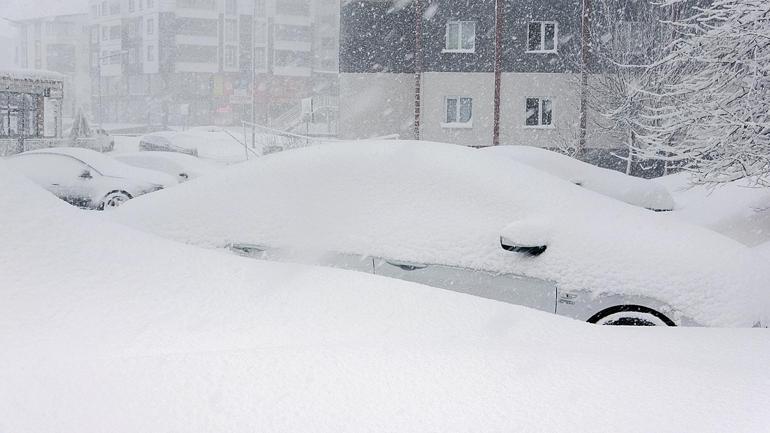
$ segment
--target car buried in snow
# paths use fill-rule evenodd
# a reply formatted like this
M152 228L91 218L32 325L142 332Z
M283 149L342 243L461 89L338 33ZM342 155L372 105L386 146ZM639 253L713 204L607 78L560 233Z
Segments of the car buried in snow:
M604 196L523 164L512 169L512 163L469 148L439 143L404 141L364 141L336 143L278 153L227 170L217 177L204 178L123 206L109 216L128 225L187 243L216 248L228 248L240 254L263 259L331 266L392 277L539 309L593 323L613 325L669 325L752 326L768 312L761 286L767 273L746 247L719 235Z
M102 210L114 208L135 197L162 189L177 184L174 178L164 173L129 166L91 149L62 147L56 148L33 150L6 158L8 165L63 200L73 205L84 208Z

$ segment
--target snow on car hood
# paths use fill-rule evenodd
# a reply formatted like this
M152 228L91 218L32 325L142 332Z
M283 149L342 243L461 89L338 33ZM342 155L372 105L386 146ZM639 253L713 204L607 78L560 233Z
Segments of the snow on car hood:
M366 141L331 144L276 154L152 196L140 202L130 202L108 216L126 224L185 242L219 248L231 242L350 253L524 275L556 281L562 290L592 289L595 293L606 292L650 296L667 302L701 324L752 325L768 304L762 281L768 275L763 266L756 266L746 248L723 236L603 197L523 164L512 171L510 162L465 147L436 143L401 141ZM550 240L547 251L539 257L526 257L500 248L501 231L506 227L506 237L515 236L516 221L549 221L549 227L539 227L539 235Z
M633 205L649 209L662 211L674 209L674 201L670 193L663 187L653 181L626 175L616 171L595 166L559 153L544 149L528 146L508 146L493 146L482 149L483 152L511 159L518 162L541 170L588 189Z

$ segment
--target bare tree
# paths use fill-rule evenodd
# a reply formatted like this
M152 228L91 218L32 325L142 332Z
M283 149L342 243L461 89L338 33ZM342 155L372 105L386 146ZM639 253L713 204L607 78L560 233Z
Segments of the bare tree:
M695 182L717 184L749 177L761 185L770 186L770 70L770 3L766 0L716 0L710 7L698 10L694 15L672 23L679 36L669 48L667 55L649 69L660 79L647 87L645 103L642 108L645 132L637 137L643 145L636 145L636 151L647 156L654 156L678 163L695 173Z
M602 135L615 140L617 144L627 150L625 155L614 155L626 161L626 172L630 173L633 161L641 158L639 135L645 135L649 122L643 109L651 104L648 91L663 80L658 74L663 72L652 67L666 55L666 47L671 43L675 36L665 23L675 15L676 9L669 6L663 7L648 0L594 0L592 14L593 39L592 44L592 57L588 66L591 71L587 102L591 114L590 125L595 135Z

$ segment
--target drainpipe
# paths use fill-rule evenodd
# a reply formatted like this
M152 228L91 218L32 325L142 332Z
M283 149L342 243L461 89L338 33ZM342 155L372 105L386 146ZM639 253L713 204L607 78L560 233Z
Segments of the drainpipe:
M581 73L580 96L580 110L579 141L575 156L581 158L586 148L587 124L588 96L588 71L590 59L591 43L590 18L591 10L591 0L582 0L581 17Z
M415 41L414 64L415 71L414 120L414 140L420 140L421 104L421 79L423 66L422 51L422 18L423 14L422 5L422 0L415 0Z
M495 48L494 71L494 110L493 137L492 144L496 146L500 144L500 115L501 93L502 54L502 31L504 18L503 15L503 0L495 0Z

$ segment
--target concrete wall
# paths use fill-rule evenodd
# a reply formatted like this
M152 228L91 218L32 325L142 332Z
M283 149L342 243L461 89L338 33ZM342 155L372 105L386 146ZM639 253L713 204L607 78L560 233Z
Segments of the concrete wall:
M365 138L393 134L400 134L401 138L412 138L414 114L414 74L373 74L366 73L362 74L340 74L339 136L344 139Z
M503 73L501 82L500 133L500 144L525 145L552 148L567 148L576 146L578 142L580 111L579 75L563 73ZM473 146L487 146L493 143L494 73L427 72L423 74L422 88L421 139ZM404 138L411 138L414 115L414 76L410 74L389 74L343 73L340 77L340 138L361 138L398 133ZM472 97L473 101L472 125L461 127L451 127L445 124L445 100L447 96ZM553 104L553 123L551 127L529 127L525 125L526 113L526 101L528 97L550 98ZM596 113L589 113L587 147L600 149L615 148L625 139L622 132L610 133L596 126L601 117Z
M492 139L494 83L494 73L454 73L432 72L423 74L423 82L421 134L423 140L446 142L474 146L491 145ZM454 128L445 126L445 100L446 96L473 97L472 114L472 128Z

